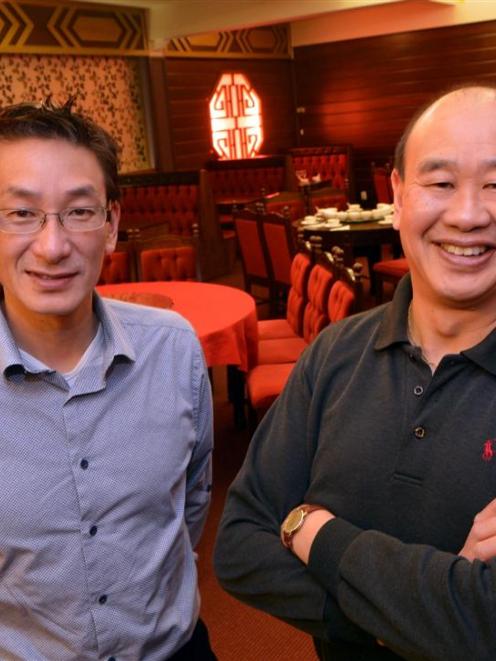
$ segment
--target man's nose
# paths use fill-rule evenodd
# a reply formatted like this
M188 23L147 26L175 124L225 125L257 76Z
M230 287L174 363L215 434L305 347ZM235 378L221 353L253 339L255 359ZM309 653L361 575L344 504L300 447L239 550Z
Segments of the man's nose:
M484 227L490 223L492 216L485 201L482 189L474 185L465 185L457 188L451 197L448 210L446 214L446 218L449 223L464 231L470 231L479 227Z
M38 232L33 245L33 251L40 257L48 261L59 261L68 255L70 251L70 243L67 232L60 221L58 214L54 213L50 213L46 215L45 221Z

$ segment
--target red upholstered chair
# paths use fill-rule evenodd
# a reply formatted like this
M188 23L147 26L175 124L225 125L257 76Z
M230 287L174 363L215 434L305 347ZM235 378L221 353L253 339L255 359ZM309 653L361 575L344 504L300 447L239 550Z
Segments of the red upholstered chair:
M308 296L308 302L305 308L303 320L303 336L263 340L258 342L258 364L275 364L292 362L296 361L307 346L329 322L328 311L328 299L334 276L330 271L320 264L316 264L312 269L309 277L307 290Z
M234 218L235 229L237 237L244 277L246 291L252 294L252 286L256 284L266 287L269 291L269 298L272 294L271 275L267 269L266 258L261 233L259 226L259 217L257 213L244 209L236 214Z
M293 259L291 266L290 275L291 287L288 294L285 319L272 319L262 320L258 322L258 334L259 340L278 339L292 337L302 336L303 332L303 317L304 311L307 301L307 285L312 265L312 260L309 253L302 252L298 252Z
M129 253L124 251L118 251L105 256L99 280L97 284L112 284L116 283L129 282L132 280Z
M289 216L273 213L259 214L259 227L261 231L262 239L262 244L267 262L267 270L272 280L273 295L286 297L291 283L290 275L292 260L296 252L296 246L293 238L293 234Z
M351 269L343 266L339 249L334 249L334 254L324 253L320 258L320 263L314 266L310 277L312 281L309 285L313 290L311 303L307 304L306 315L308 326L308 337L313 339L328 322L336 322L361 308L362 290L361 275L362 265L358 263ZM295 362L261 364L259 354L259 363L248 372L246 383L248 400L250 405L251 419L253 423L262 416L284 388L294 366Z
M401 258L381 261L375 263L373 267L373 273L375 281L376 303L379 304L383 302L384 294L384 283L387 282L392 284L394 289L402 277L409 272L409 267L406 257Z
M380 167L372 163L371 166L371 170L377 201L379 203L393 203L394 199L391 181L391 168L389 163L386 163L385 166Z
M140 255L141 271L141 280L147 281L174 280L197 280L197 272L196 255L194 247L189 245L182 246L174 246L147 250L143 250Z

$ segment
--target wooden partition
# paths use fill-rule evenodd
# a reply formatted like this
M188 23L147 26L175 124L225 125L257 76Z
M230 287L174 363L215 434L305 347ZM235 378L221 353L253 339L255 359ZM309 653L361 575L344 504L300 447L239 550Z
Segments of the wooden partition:
M415 111L432 97L448 87L466 82L494 83L496 76L494 62L496 58L496 20L480 23L432 29L294 48L295 84L297 100L299 129L304 130L299 142L303 146L308 145L349 143L353 145L356 188L358 192L364 190L374 199L370 167L372 161L379 165L391 160L395 145L408 121Z
M208 280L225 274L228 268L226 252L213 200L203 175L197 171L139 173L120 177L120 183L122 192L121 247L125 247L126 240L133 254L134 262L139 262L140 249L192 243L195 225L198 229L198 258L203 279Z

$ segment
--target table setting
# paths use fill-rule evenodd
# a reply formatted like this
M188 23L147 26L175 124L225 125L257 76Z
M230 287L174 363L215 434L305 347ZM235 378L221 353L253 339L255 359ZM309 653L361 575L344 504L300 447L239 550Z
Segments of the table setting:
M369 210L364 209L358 204L348 204L348 209L339 211L336 207L326 208L317 208L315 215L308 215L299 223L306 229L325 229L329 231L341 231L350 229L351 225L360 223L375 222L382 225L392 225L393 221L393 205L383 203L379 203L376 208Z

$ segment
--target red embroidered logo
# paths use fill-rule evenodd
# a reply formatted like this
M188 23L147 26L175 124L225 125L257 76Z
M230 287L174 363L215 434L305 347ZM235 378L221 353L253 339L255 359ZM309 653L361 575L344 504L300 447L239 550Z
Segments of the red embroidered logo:
M482 457L484 461L488 462L492 460L495 454L495 451L493 447L493 441L494 443L493 439L485 441L485 442L483 446Z

